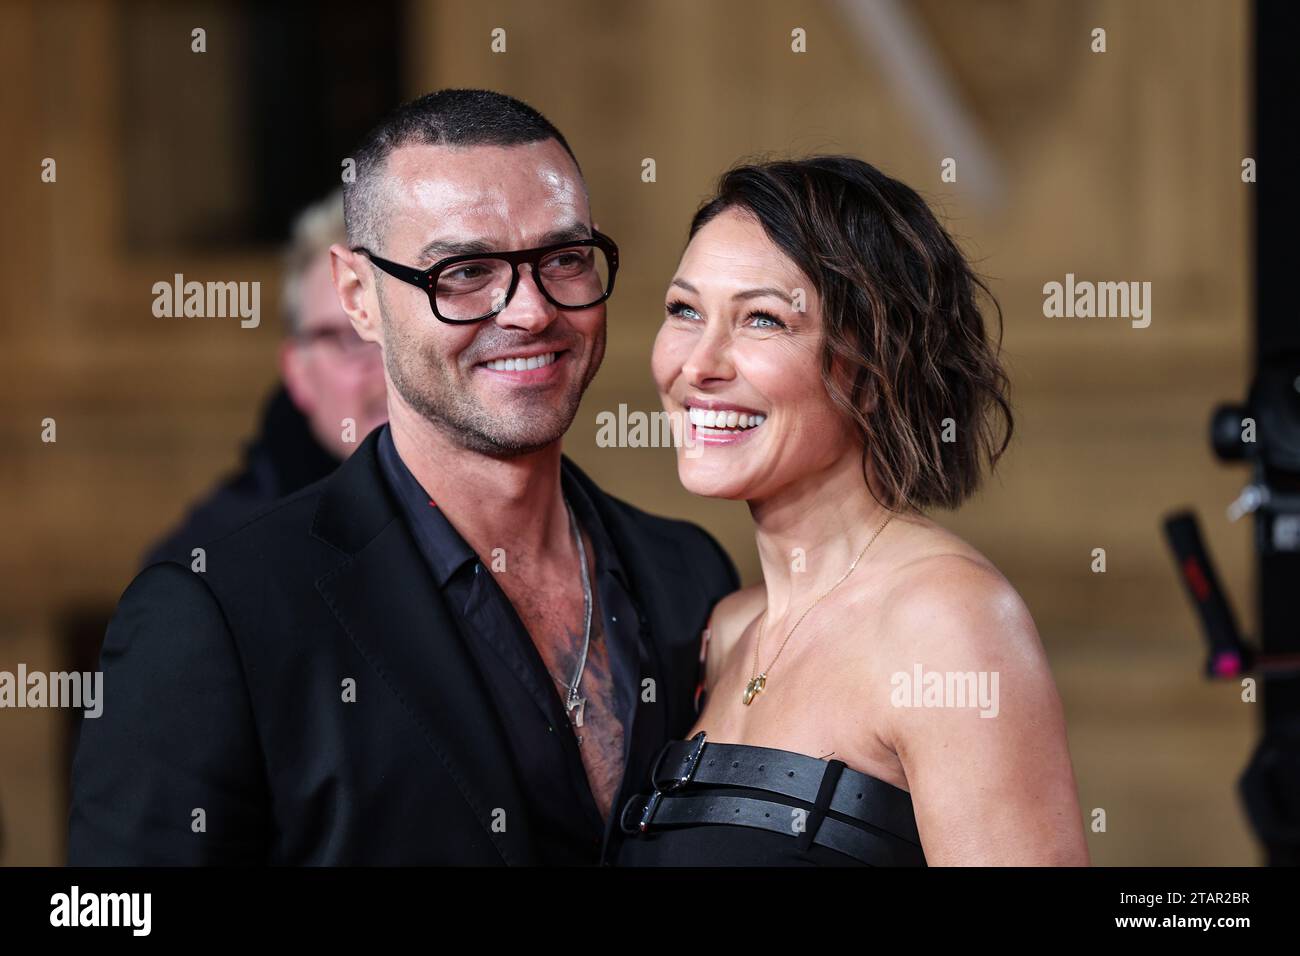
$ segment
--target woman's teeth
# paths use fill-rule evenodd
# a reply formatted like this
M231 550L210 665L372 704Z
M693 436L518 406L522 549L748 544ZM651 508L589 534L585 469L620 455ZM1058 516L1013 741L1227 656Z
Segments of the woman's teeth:
M552 352L543 355L524 358L508 358L495 360L484 363L485 367L493 370L510 371L517 371L530 370L546 366L554 362L558 353Z
M715 429L742 430L753 428L759 426L766 420L766 416L761 414L749 414L723 410L706 410L694 407L689 407L688 412L691 423L698 427Z

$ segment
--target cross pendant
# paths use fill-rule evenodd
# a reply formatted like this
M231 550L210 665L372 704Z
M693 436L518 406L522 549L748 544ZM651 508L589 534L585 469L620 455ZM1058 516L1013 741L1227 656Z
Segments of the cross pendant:
M747 706L751 704L755 697L765 689L766 678L766 674L759 674L750 680L747 685L743 698L743 703Z
M575 727L582 727L583 723L585 706L585 698L574 694L571 695L566 703L566 708L570 712L571 718ZM576 710L576 716L573 714Z

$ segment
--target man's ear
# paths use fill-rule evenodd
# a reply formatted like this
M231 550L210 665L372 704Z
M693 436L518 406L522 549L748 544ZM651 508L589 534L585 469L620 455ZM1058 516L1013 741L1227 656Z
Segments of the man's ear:
M344 245L335 243L330 248L332 278L342 307L348 316L357 334L365 341L382 344L377 297L375 293L373 272L364 254L353 252Z

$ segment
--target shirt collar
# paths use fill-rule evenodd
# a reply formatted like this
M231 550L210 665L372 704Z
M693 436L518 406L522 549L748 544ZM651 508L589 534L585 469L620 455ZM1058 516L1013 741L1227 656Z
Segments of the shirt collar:
M389 426L385 425L379 438L378 451L381 467L408 520L409 524L428 560L439 587L444 587L457 571L466 564L477 560L477 556L456 530L434 501L428 495L402 460L395 447Z
M389 426L385 425L378 440L378 453L382 469L428 559L439 587L444 587L463 566L478 560L478 556L456 530L449 519L425 491L397 452ZM628 580L617 551L590 497L576 476L576 471L566 457L561 460L561 488L580 525L588 534L594 549L596 574L611 573L626 587Z

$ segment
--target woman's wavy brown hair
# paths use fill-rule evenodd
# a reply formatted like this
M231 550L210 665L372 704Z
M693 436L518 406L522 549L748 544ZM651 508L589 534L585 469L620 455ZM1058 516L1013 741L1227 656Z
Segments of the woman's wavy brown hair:
M810 280L820 296L823 325L822 379L831 398L851 419L862 442L864 479L871 468L888 509L956 508L979 488L987 462L990 473L1009 444L1014 426L1009 399L1009 379L999 360L1003 317L995 298L917 192L857 158L830 155L739 166L722 175L715 195L700 208L691 223L690 236L726 209L740 209L759 221L768 236ZM990 300L998 316L998 345L986 341L984 318L976 302L980 291ZM945 430L954 433L956 441L944 441Z

